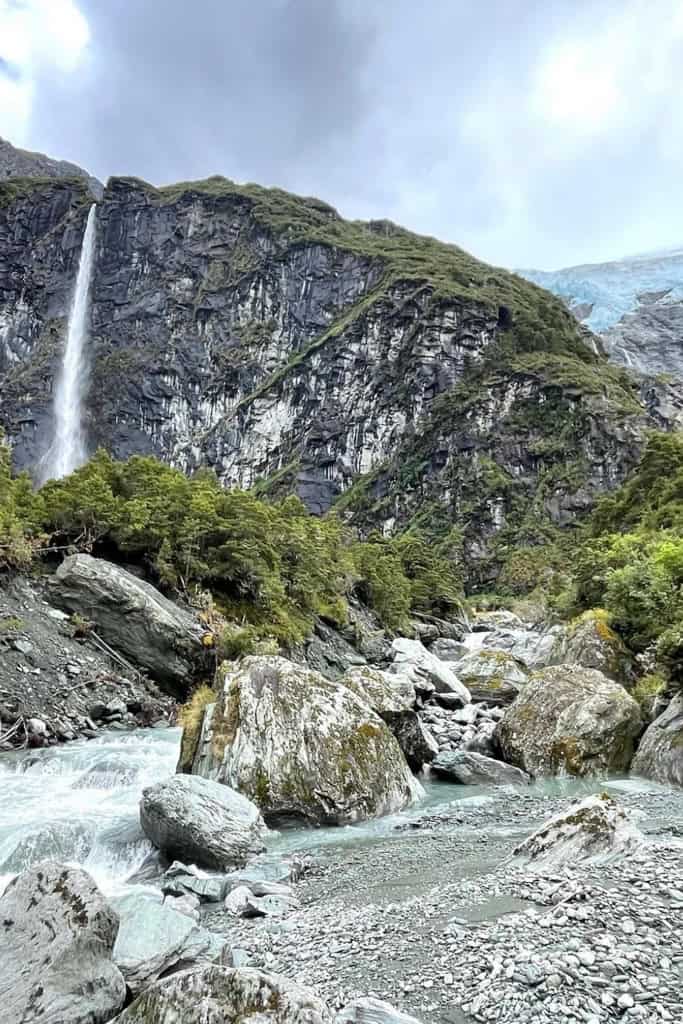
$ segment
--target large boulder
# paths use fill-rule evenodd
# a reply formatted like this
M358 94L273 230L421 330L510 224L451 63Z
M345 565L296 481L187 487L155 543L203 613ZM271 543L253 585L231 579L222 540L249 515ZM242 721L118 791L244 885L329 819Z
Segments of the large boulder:
M366 997L355 1000L338 1013L335 1019L335 1024L421 1024L417 1019L398 1010L386 1002L370 997Z
M649 726L641 740L632 767L633 772L660 782L683 786L683 693L673 698L663 713Z
M457 663L458 678L468 689L473 701L497 705L504 705L512 703L528 679L528 673L522 664L513 655L503 651L484 648L470 652Z
M608 618L604 611L598 609L588 611L571 622L557 634L554 646L547 656L547 664L573 663L598 670L610 678L622 683L628 683L632 675L632 661L623 643L616 633L610 628Z
M453 782L465 785L513 785L528 784L531 780L527 773L516 767L472 751L441 751L431 764L431 769L439 776Z
M389 727L396 738L411 770L420 771L425 763L431 762L438 751L438 745L421 721L415 709L416 696L414 686L406 676L396 675L366 666L348 670L342 678L342 683L367 702Z
M132 995L136 995L162 975L181 965L185 967L204 961L210 961L220 954L221 948L227 940L221 940L196 924L192 917L158 901L132 892L118 901L117 906L121 922L113 953L114 961L121 971Z
M515 629L499 628L485 633L473 634L482 639L478 649L484 648L493 651L505 651L528 669L538 669L561 660L571 659L557 659L558 643L565 635L566 626L555 625L545 629L523 628Z
M462 705L470 702L470 693L449 665L432 654L420 641L399 636L392 643L394 659L390 666L391 673L407 676L418 690L426 683L430 688L438 693L449 693L459 697Z
M266 829L258 808L245 796L224 785L196 776L177 775L143 790L140 806L140 819L143 830L150 840L168 859L194 863L207 868L219 870L242 866L253 855L264 850L263 839Z
M46 861L36 865L10 882L0 901L0 1003L2 1024L103 1024L111 1019L124 1004L126 992L124 979L112 960L112 953L119 926L119 918L86 872L54 861Z
M533 775L551 774L561 771L580 776L609 772L622 772L628 769L642 725L639 706L623 687L609 679L599 671L576 665L563 665L544 669L534 673L512 706L508 708L496 729L496 737L504 758Z
M524 628L524 624L518 615L508 610L490 610L477 612L470 618L470 627L473 632L486 632L501 629L520 629Z
M167 599L150 584L112 563L82 553L66 557L52 580L52 597L55 603L93 623L97 632L108 645L157 681L176 696L184 696L193 680L207 669L209 650L203 641L207 638L206 631L194 616Z
M202 760L202 770L218 781L245 794L259 806L268 822L296 819L329 824L345 824L399 810L424 793L412 775L394 735L369 704L345 686L277 656L251 656L239 663L225 666L220 696L210 716L210 728L203 731L211 754Z
M212 965L180 972L155 984L144 992L115 1020L115 1024L222 1024L314 1024L332 1024L332 1014L314 993L282 977L247 968L234 969L217 965Z
M590 796L552 817L514 849L514 854L525 860L527 864L544 869L554 869L582 861L604 861L613 859L637 849L643 843L643 835L631 822L626 812L608 795L604 793Z

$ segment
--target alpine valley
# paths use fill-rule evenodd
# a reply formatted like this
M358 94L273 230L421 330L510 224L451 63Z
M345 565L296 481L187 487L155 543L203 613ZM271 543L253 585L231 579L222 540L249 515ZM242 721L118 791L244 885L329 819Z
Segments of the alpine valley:
M384 221L347 221L323 201L220 177L159 187L129 176L98 182L82 168L0 142L0 950L0 1017L9 1024L593 1024L679 1022L683 981L683 382L680 252L549 273L492 268L459 248Z

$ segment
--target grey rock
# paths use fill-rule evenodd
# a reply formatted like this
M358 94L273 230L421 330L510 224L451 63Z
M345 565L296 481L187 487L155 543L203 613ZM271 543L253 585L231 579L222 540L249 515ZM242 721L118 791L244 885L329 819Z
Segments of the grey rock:
M420 679L424 679L438 692L452 693L460 696L462 704L469 703L470 694L449 665L441 661L419 641L399 636L392 643L394 658L389 670L399 675L406 675L418 689Z
M474 752L466 751L440 752L431 765L431 769L438 775L464 785L527 785L531 780L527 773L515 767Z
M397 675L368 666L348 670L342 678L341 682L369 704L389 727L396 738L410 768L417 773L437 754L438 746L414 709L416 699L415 688L407 676ZM458 694L451 694L455 701L460 705L461 699Z
M547 657L547 664L557 664L572 663L599 670L609 678L624 684L630 681L632 674L632 660L620 638L609 626L604 617L604 613L589 611L557 633L555 642Z
M170 1024L174 1021L184 1024L227 1024L234 1021L245 1024L332 1024L332 1015L318 997L308 990L282 977L247 968L234 968L213 965L180 972L156 983L141 995L115 1020L115 1024Z
M373 998L366 997L355 1000L344 1008L335 1018L335 1024L422 1024L415 1017L402 1013L386 1002Z
M465 644L455 639L443 638L439 638L429 645L429 651L442 661L451 662L458 662L464 655L468 653L468 649Z
M163 893L176 896L189 895L195 896L202 903L215 903L220 902L224 899L228 883L225 875L210 875L200 874L195 868L176 861L164 873L161 886Z
M105 900L88 873L54 861L46 861L36 865L10 882L0 901L0 913L3 924L0 934L0 1000L3 1024L106 1024L124 1004L125 981L112 960L112 951L119 926L118 916Z
M140 819L143 830L153 844L170 859L178 859L220 870L242 865L254 854L264 849L263 839L266 829L257 807L243 795L223 785L196 776L178 775L143 790L140 806Z
M485 632L500 629L519 629L523 628L523 622L517 615L512 612L505 610L490 610L475 613L471 618L470 625L473 632Z
M465 655L457 664L458 677L469 690L473 701L496 705L506 705L512 703L528 680L528 673L522 664L510 653L484 648Z
M496 737L505 760L535 775L551 774L561 770L577 775L624 771L628 768L642 724L639 707L625 689L596 670L573 665L562 665L541 670L535 673L496 727Z
M163 901L163 905L178 913L184 914L192 919L197 923L200 918L200 901L198 897L192 894L187 893L182 895L166 895Z
M199 928L194 917L167 904L134 893L117 900L116 906L120 915L121 923L113 953L114 960L121 971L132 994L137 995L151 983L174 967L213 958L214 946L209 933Z
M514 849L514 854L537 867L548 870L583 861L609 861L636 850L643 844L643 836L633 824L624 809L606 794L590 796L552 817Z
M97 631L109 645L174 693L184 695L191 683L207 666L207 652L201 641L204 629L194 615L172 603L151 585L112 563L82 553L67 557L57 570L53 582L52 596L56 603L93 621Z
M230 723L209 743L211 754L203 763L206 774L254 799L269 822L292 818L331 824L349 823L401 809L419 797L424 791L411 774L396 739L381 718L349 688L279 657L253 656L223 669L218 704L211 723Z
M642 775L660 782L683 786L683 692L674 697L664 712L648 727L639 744L632 766L632 772Z

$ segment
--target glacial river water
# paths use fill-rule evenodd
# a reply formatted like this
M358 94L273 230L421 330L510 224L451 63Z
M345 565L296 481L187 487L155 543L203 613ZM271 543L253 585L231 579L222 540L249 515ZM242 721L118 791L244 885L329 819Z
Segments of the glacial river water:
M128 733L111 732L89 741L78 741L58 748L1 755L0 762L0 892L12 876L44 858L55 858L84 866L108 896L121 896L131 887L129 880L153 850L139 827L138 808L142 788L174 774L180 741L180 729L148 729ZM493 800L492 791L477 787L463 787L434 781L427 783L425 800L400 814L346 828L296 829L270 834L267 842L268 856L278 858L295 850L368 842L393 834L399 838L396 826L424 815L451 811L456 803L463 808ZM570 780L555 780L533 786L528 792L542 788L549 796L579 794L599 790L605 783ZM613 780L609 785L631 789L649 786L636 780ZM515 800L515 791L510 789L510 799Z

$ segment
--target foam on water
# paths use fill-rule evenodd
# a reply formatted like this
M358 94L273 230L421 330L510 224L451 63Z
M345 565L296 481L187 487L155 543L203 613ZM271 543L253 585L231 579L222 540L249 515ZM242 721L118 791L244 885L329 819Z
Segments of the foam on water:
M106 894L113 895L126 891L128 877L138 869L153 848L140 829L138 812L142 788L174 774L178 755L180 729L150 729L131 733L111 733L90 741L79 741L60 748L5 756L0 764L0 888L4 889L9 878L43 858L52 857L79 864L89 871Z

